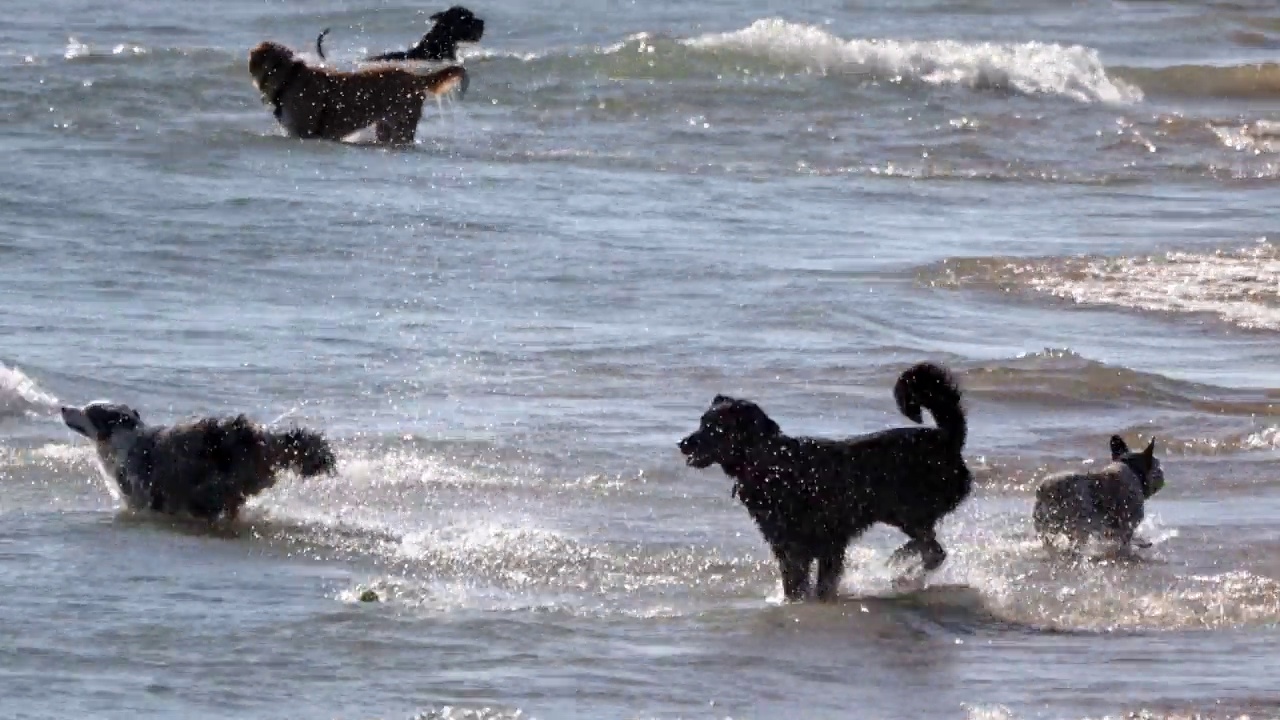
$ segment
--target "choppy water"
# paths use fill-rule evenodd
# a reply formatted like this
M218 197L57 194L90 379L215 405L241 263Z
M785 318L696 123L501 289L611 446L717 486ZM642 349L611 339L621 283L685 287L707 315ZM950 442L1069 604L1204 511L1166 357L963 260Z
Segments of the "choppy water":
M473 77L465 99L427 110L415 149L391 151L286 140L256 97L244 67L248 47L267 37L308 49L323 26L331 61L406 45L435 7L326 3L70 1L13 4L0 30L0 570L0 715L5 717L412 718L1042 718L1280 716L1280 245L1280 9L1269 0L815 2L785 12L758 2L472 4L490 33L465 59ZM768 553L719 472L687 470L674 447L717 391L754 397L792 433L849 434L899 423L888 390L900 369L923 358L952 364L967 387L979 492L942 530L952 557L924 592L895 595L884 561L900 539L881 528L853 548L839 606L782 606ZM211 412L248 412L263 422L283 415L328 431L341 448L338 478L286 482L254 503L243 523L222 532L119 511L81 443L53 418L52 407L102 397L129 402L155 423ZM1144 560L1072 564L1047 560L1030 534L1031 492L1039 475L1103 456L1109 434L1159 438L1169 485L1149 506ZM388 602L357 602L370 586Z

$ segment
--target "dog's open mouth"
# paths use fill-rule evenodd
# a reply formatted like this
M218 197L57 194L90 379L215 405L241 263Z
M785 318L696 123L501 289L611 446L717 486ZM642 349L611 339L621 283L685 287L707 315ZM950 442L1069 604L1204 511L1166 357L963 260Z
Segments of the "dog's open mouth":
M696 469L705 469L714 463L714 460L709 456L699 453L691 453L686 456L686 464Z

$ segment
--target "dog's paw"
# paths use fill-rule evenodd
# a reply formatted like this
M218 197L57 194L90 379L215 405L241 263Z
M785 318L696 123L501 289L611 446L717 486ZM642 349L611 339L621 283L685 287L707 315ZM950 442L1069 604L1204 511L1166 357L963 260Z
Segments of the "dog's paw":
M886 562L886 565L892 568L907 568L922 563L922 557L918 549L914 543L908 543L894 550Z
M901 594L907 594L923 590L926 583L927 573L920 571L901 574L895 577L891 582L891 587L894 592Z
M886 562L887 565L900 565L904 564L909 560L916 556L912 549L907 547L901 547L894 551Z

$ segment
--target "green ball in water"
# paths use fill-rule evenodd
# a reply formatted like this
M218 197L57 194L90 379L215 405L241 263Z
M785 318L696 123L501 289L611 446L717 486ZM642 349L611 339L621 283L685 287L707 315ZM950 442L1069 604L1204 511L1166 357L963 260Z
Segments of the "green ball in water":
M372 589L363 590L359 596L360 602L378 602L380 598L377 592Z

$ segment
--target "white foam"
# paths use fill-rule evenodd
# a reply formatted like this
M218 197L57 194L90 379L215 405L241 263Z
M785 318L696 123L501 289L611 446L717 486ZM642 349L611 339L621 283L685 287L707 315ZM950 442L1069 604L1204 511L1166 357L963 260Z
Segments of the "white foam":
M1261 120L1252 124L1238 125L1209 125L1211 129L1225 147L1236 151L1253 155L1271 154L1280 152L1280 123Z
M1261 450L1280 449L1280 427L1272 426L1248 435L1240 442L1243 448L1251 450Z
M0 418L21 416L32 417L50 414L58 408L58 401L56 397L44 390L31 378L18 368L13 368L0 364Z
M92 52L90 46L81 42L75 37L70 37L64 51L64 59L71 60L88 55Z
M968 43L951 40L918 41L885 39L843 40L816 26L793 23L777 18L760 19L742 30L700 36L682 41L686 46L707 51L727 50L762 55L775 60L799 63L827 72L866 73L891 82L921 82L934 85L957 85L966 87L1007 89L1026 94L1046 94L1063 96L1081 102L1127 104L1142 101L1141 89L1109 76L1096 50L1078 45L1068 46L1036 42L1012 43Z
M478 707L474 708L446 705L427 710L415 716L412 720L535 720L534 716L526 716L521 708L507 709L487 707Z
M1258 137L1280 137L1280 121L1257 120L1250 129L1251 134Z
M1016 720L1016 717L1009 708L1001 705L966 705L964 706L966 720Z
M388 486L418 486L462 488L481 486L503 486L524 484L520 478L502 474L485 473L458 463L456 459L416 451L411 448L400 447L381 451L345 453L339 457L345 484L363 487ZM299 489L311 486L314 482L300 484Z
M951 556L935 577L930 577L930 585L947 583L968 586L978 591L987 610L1000 619L1039 628L1091 631L1192 629L1221 629L1275 623L1280 617L1280 582L1242 569L1228 569L1212 575L1185 575L1168 569L1162 547L1178 535L1177 529L1165 526L1154 513L1138 528L1138 536L1151 542L1154 547L1130 555L1107 555L1076 560L1049 557L1032 531L1027 516L992 516L956 529L965 537L943 541Z
M1232 252L1200 253L1174 252L1152 257L1078 259L1064 263L1029 268L1029 284L1035 289L1084 305L1108 305L1155 311L1179 313L1210 313L1241 327L1280 330L1280 254L1271 243L1261 242L1254 247Z

